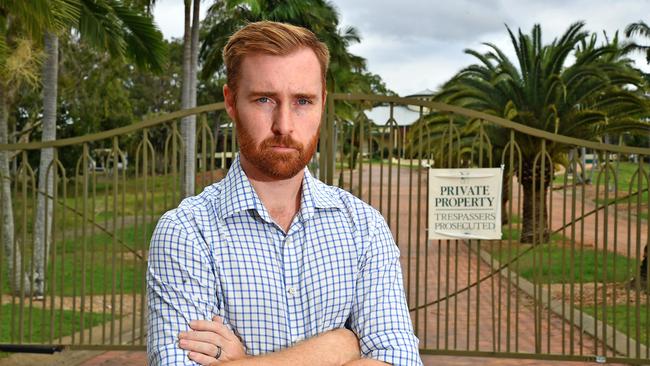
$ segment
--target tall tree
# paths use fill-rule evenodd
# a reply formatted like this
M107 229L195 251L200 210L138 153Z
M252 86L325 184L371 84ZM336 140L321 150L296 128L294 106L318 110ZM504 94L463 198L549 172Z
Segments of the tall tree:
M324 0L307 0L298 2L289 0L227 0L218 2L211 6L204 22L205 26L205 36L200 55L203 62L202 77L206 79L223 70L223 61L221 52L231 34L249 22L268 20L288 23L304 27L314 32L320 40L327 44L330 51L330 68L327 75L328 91L338 91L339 73L356 72L361 74L365 73L365 59L349 52L349 46L360 41L359 33L354 27L340 28L338 11L331 2ZM347 89L348 85L340 85L343 90Z
M8 144L8 122L9 112L16 96L16 92L22 83L26 82L35 86L38 81L38 68L41 62L40 51L42 45L41 40L46 31L61 28L62 23L74 17L74 8L69 5L67 1L59 0L36 0L32 1L10 0L2 0L0 6L0 144ZM21 252L14 242L14 227L13 208L11 191L10 160L9 151L0 151L0 159L1 195L0 202L3 215L2 220L2 240L9 271L12 275L9 280L10 286L13 292L29 294L30 285L22 267Z
M490 49L486 54L471 50L465 50L480 62L466 67L445 84L437 99L446 102L481 111L538 129L562 135L591 140L595 140L611 132L646 130L648 125L640 121L639 115L645 111L645 103L637 90L642 87L643 81L638 71L631 66L631 60L624 57L624 53L617 40L598 47L596 37L583 30L584 23L574 23L562 35L548 44L543 44L541 26L535 25L530 34L508 32L516 55L516 60L509 59L503 51L493 44L485 44ZM542 140L518 133L516 139L522 151L522 170L520 174L524 194L523 213L523 226L520 241L525 243L538 242L541 235L543 241L548 237L547 212L540 212L540 208L547 199L548 188L552 180L553 168L548 161L543 172L539 163ZM553 161L559 161L567 153L568 145L549 143L545 148ZM495 129L493 143L503 131ZM534 225L540 231L533 233ZM570 64L571 56L576 60ZM477 121L466 121L470 124Z
M46 58L43 68L43 104L42 141L51 141L56 139L56 122L59 54L58 45L59 41L56 31L66 36L72 28L77 31L81 41L106 51L113 57L133 59L138 66L161 70L165 51L162 36L150 17L118 0L66 0L74 17L57 17L59 29L47 29L44 36ZM39 171L36 217L34 224L34 296L44 294L45 264L51 244L51 224L54 203L52 199L54 182L53 148L46 148L41 151Z
M36 218L34 222L34 264L35 272L33 277L34 281L33 287L35 296L40 296L44 294L45 273L45 263L51 242L51 235L52 217L54 201L49 197L53 197L54 179L53 169L54 149L45 147L41 152L40 162L38 172L38 190L36 212ZM47 31L44 38L45 51L46 59L44 63L42 76L43 86L43 107L42 142L56 140L56 126L58 66L58 49L59 39L53 32Z
M628 25L625 30L625 37L632 38L636 36L640 36L650 41L650 27L644 21L639 21ZM643 257L640 265L638 277L640 280L639 284L642 289L647 288L648 278L650 275L650 268L648 265L648 245L646 244L643 251ZM633 52L638 52L645 53L646 62L650 65L650 45L645 45L634 42L630 42L625 47L626 51ZM650 83L650 74L645 73L644 76L646 83Z
M197 96L198 50L199 32L199 20L200 0L184 0L184 32L182 98L181 103L183 109L191 108L196 106ZM182 119L181 124L181 134L183 139L184 157L184 170L183 180L181 183L181 196L186 197L193 195L195 190L196 148L196 116L187 116Z

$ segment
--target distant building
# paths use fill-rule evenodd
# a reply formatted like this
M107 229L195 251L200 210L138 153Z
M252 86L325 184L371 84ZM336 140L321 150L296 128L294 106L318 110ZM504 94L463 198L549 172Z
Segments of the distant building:
M406 127L410 126L418 120L420 115L420 107L411 105L395 105L393 108L393 118L398 126L402 127ZM385 125L390 120L390 111L391 107L388 105L383 105L364 112L366 117L376 125L381 126ZM430 100L434 92L428 89L422 91L415 94L406 96L406 98L416 98L426 100ZM425 108L424 113L429 112Z
M395 148L399 146L405 146L405 139L409 129L420 117L420 107L415 105L394 105L392 108L392 120L395 122L391 124L394 128L392 145L390 139L391 128L388 124L391 118L391 105L381 105L364 112L365 116L374 124L373 133L374 146L369 147L365 146L362 153L366 154L370 151L378 151L380 144L385 147L391 145ZM405 97L408 98L416 98L424 100L430 100L434 92L428 89ZM426 114L430 111L425 107L422 112Z

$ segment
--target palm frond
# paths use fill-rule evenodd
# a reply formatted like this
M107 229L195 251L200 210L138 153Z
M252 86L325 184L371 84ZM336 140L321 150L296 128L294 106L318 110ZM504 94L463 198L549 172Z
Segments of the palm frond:
M127 7L116 1L110 1L110 5L121 25L122 33L126 46L126 55L133 60L138 66L156 71L162 71L167 50L163 39L162 34L154 23L151 17L140 14L132 9Z
M625 27L624 33L626 37L631 37L635 35L639 35L646 38L650 37L650 26L648 26L645 22L641 21L638 22L629 24L626 28Z
M53 29L54 19L53 9L49 0L32 0L28 1L22 0L0 0L0 9L3 13L10 14L14 22L17 22L24 36L36 39L43 35L46 30Z
M541 27L537 25L527 34L519 30L515 32L506 26L516 57L511 59L497 46L487 43L489 51L483 54L473 50L464 50L468 54L474 56L477 62L462 69L447 82L436 96L440 101L478 110L550 132L592 140L602 136L607 127L611 129L623 123L628 127L640 121L640 117L648 114L648 104L644 100L641 91L644 85L639 71L633 68L630 59L625 56L626 43L620 42L617 35L612 38L607 37L604 45L598 45L598 38L584 30L584 23L580 22L571 25L561 36L546 44L542 43ZM540 143L532 138L517 134L522 146L527 145L522 151L524 159L532 159ZM564 145L552 144L547 147L552 156L561 156ZM490 132L494 137L503 132L498 127Z
M51 0L52 13L54 26L53 31L58 34L67 33L72 25L76 24L81 15L80 11L79 2L75 0Z
M79 0L80 10L80 15L77 28L81 39L91 45L106 50L113 56L123 58L126 56L126 42L123 36L123 32L120 26L121 24L113 12L109 3L105 1L83 0Z
M4 61L4 66L0 71L0 77L4 85L15 85L20 82L26 82L34 86L38 85L39 79L40 67L43 60L43 54L34 47L34 42L28 38L20 38L13 41L15 45Z

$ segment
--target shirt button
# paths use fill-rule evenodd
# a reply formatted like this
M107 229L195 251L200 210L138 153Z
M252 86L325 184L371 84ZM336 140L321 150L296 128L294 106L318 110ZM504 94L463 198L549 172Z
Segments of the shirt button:
M288 288L288 292L290 295L294 295L297 291L295 287L290 287Z
M292 242L290 238L287 238L285 241L285 245L287 246L291 246L292 244Z

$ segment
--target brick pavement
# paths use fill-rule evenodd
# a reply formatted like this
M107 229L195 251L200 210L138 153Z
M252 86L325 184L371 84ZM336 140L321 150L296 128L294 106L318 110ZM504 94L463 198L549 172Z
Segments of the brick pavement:
M91 366L139 366L146 365L147 361L145 352L137 351L109 351L81 363L78 365Z

